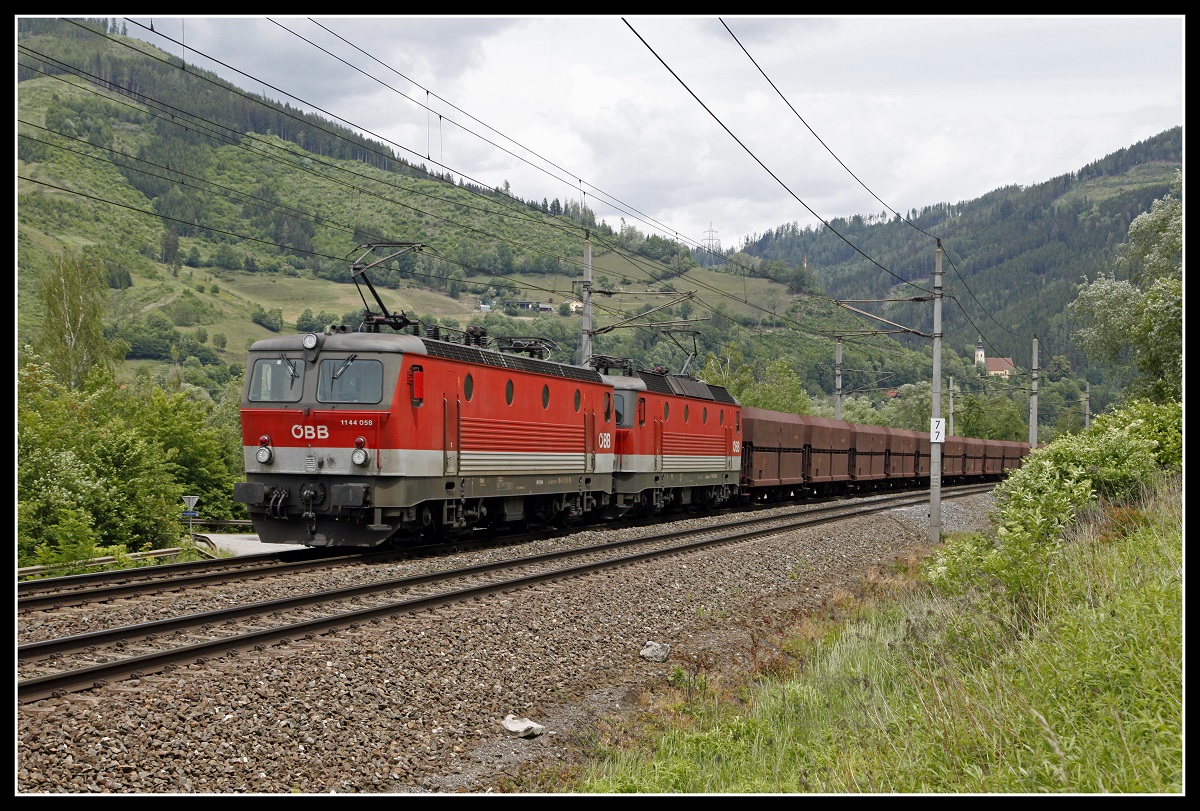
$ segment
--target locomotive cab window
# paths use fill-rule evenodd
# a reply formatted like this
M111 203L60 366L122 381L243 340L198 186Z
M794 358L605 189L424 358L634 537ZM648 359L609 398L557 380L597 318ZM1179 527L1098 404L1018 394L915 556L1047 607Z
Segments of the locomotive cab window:
M295 402L300 400L303 390L303 381L306 364L302 358L290 358L281 353L278 358L260 358L255 361L252 369L248 399L253 402Z
M632 427L632 412L626 410L625 395L619 393L614 394L615 408L615 418L616 424L620 427Z
M318 381L317 400L324 403L377 404L382 401L383 379L383 364L377 360L363 360L352 354L345 358L323 358L318 365Z

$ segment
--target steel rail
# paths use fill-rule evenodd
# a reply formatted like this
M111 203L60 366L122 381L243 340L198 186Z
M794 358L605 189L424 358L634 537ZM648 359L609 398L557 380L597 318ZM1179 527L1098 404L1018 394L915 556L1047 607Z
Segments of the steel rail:
M722 544L743 541L923 502L924 495L901 494L856 505L832 505L796 515L749 518L719 528L736 527L735 531L671 546L440 593L228 637L73 670L18 681L18 700L23 703L101 686L111 681L139 677L148 672L159 672L183 661L205 661L216 656L289 642L298 636L307 638L398 613L409 613L443 604L467 600L548 581L586 575L593 572ZM630 539L391 580L209 612L18 646L18 659L25 662L66 651L83 649L107 642L237 619L336 601L428 583L610 551L631 546L642 546L715 531L710 527L676 531L646 538ZM972 488L947 495L951 498L964 497L988 488Z

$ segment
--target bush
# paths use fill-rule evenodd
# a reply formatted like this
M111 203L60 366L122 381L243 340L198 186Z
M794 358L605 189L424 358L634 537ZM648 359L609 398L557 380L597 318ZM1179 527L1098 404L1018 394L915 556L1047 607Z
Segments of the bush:
M284 323L281 308L277 308L267 311L258 305L250 318L253 322L273 332L280 332L283 328Z
M1090 430L1095 431L1120 430L1124 425L1155 443L1155 457L1159 466L1167 471L1182 470L1183 443L1182 436L1182 402L1168 402L1164 404L1156 404L1143 399L1133 401L1118 411L1097 416Z
M1182 410L1178 403L1159 406L1140 400L1101 418L1083 434L1062 436L1047 446L1033 451L1022 466L996 488L998 529L994 538L971 537L952 541L935 555L927 571L931 582L945 594L961 594L982 583L999 583L1011 598L1035 593L1056 558L1063 530L1074 524L1081 511L1100 500L1125 500L1140 496L1143 488L1181 456Z

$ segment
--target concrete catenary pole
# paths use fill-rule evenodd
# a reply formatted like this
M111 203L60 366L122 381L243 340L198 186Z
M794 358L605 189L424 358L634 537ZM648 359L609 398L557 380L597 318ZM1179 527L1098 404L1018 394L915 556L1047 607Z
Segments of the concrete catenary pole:
M588 366L592 353L592 321L591 302L592 268L590 230L585 230L584 278L582 284L582 325L581 348L581 366Z
M835 419L842 419L842 341L840 336L837 336L835 354Z
M940 513L941 479L941 449L945 434L941 427L943 423L941 419L941 400L942 280L942 246L938 239L935 257L934 282L933 361L932 388L931 451L930 474L930 520L929 535L931 544L940 544L941 520Z
M1032 362L1032 376L1030 404L1029 444L1033 447L1037 447L1038 434L1037 394L1038 390L1038 341L1035 334L1033 339Z

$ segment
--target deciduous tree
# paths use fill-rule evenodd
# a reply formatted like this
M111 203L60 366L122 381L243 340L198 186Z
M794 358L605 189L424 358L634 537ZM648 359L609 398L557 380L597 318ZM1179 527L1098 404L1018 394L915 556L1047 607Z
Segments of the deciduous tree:
M1085 322L1073 337L1090 357L1108 363L1125 364L1134 368L1133 390L1158 402L1180 399L1182 392L1182 180L1178 174L1171 192L1153 203L1151 209L1136 218L1129 226L1127 242L1122 245L1114 270L1102 270L1092 282L1085 279L1075 300L1069 306L1071 313ZM1123 270L1129 278L1120 280L1116 273Z
M71 388L81 388L94 368L110 374L120 359L124 358L123 345L107 341L104 336L103 316L107 295L103 265L82 255L68 253L60 257L54 269L40 280L37 290L46 315L33 347L63 383Z

